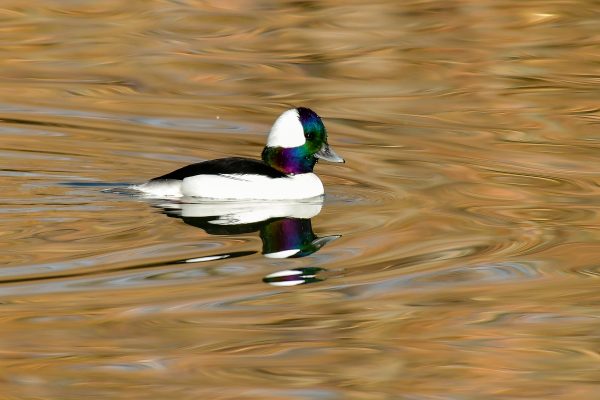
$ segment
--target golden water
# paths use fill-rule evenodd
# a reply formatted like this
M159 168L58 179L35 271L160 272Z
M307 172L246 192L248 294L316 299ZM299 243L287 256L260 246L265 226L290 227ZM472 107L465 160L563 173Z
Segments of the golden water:
M599 397L600 366L600 4L595 1L287 1L38 1L4 0L0 10L0 313L0 399L590 399ZM323 117L335 150L347 160L345 165L318 164L328 195L321 212L310 221L317 237L342 235L306 257L282 259L265 258L259 233L210 235L146 200L106 189L143 181L195 161L232 155L258 157L270 125L280 112L296 104L311 107ZM291 287L271 286L262 278L283 269L322 267L315 282Z

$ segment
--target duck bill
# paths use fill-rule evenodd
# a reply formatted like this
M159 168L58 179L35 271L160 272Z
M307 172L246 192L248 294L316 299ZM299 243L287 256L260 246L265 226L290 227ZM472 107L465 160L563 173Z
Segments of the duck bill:
M324 143L320 150L316 153L314 155L316 158L331 162L338 163L343 163L346 161L332 150L330 146L326 143Z

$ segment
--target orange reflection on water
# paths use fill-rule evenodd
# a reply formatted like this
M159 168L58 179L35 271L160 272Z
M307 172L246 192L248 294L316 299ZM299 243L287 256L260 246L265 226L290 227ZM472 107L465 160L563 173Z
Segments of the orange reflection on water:
M3 397L14 399L150 398L287 399L341 398L346 399L589 399L597 397L597 345L600 164L598 148L597 5L581 1L446 1L372 2L174 1L128 2L4 1L0 13L0 177L0 297L3 309L0 367ZM344 165L317 165L328 194L320 210L294 230L300 247L284 246L276 226L294 215L278 215L254 229L214 233L166 211L175 205L158 205L121 189L196 161L233 155L259 158L269 126L282 110L301 104L322 115L332 144L347 161ZM283 271L299 271L307 280L298 286L270 286L268 278ZM273 258L264 255L298 249L302 256Z

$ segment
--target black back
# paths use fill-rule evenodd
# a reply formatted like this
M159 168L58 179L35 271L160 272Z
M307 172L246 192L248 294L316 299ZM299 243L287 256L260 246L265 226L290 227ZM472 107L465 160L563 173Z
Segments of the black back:
M232 157L205 161L189 165L176 170L162 176L151 179L151 181L162 180L182 180L188 177L198 175L242 174L262 175L272 178L276 178L287 177L284 173L277 170L259 160L239 157Z

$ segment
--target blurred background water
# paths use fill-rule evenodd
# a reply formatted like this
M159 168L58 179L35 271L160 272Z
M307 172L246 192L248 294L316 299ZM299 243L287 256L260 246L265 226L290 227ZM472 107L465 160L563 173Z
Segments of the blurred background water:
M0 378L2 399L535 399L589 399L598 397L600 377L600 258L600 2L577 0L547 1L383 1L139 0L135 1L3 0L0 9L0 288ZM280 221L245 231L214 231L175 204L160 204L107 189L140 182L195 161L233 155L258 158L272 121L285 109L303 104L322 115L335 150L346 159L346 165L318 164L317 171L326 185L327 198L312 218ZM271 258L284 229L279 224L294 225L307 249L302 258ZM300 271L289 283L279 276L285 270Z

